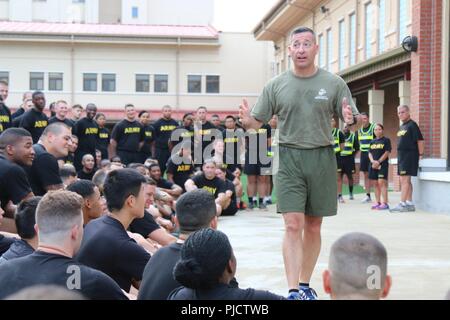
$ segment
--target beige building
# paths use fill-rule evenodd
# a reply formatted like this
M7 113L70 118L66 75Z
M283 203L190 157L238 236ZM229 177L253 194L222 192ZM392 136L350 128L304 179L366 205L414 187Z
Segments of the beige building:
M317 64L323 68L340 75L347 83L353 95L359 110L369 112L371 121L384 123L386 136L390 138L393 144L390 179L394 188L399 189L399 180L396 174L396 135L399 124L396 107L400 104L410 104L413 119L417 121L425 137L425 158L421 163L422 171L416 181L416 199L424 209L450 213L450 204L441 201L450 194L449 117L449 5L449 1L443 0L327 0L280 0L254 28L254 38L264 41L272 41L275 48L276 73L280 73L290 68L290 61L287 48L289 44L290 34L296 27L303 26L311 27L316 32L320 51L317 58ZM417 51L403 50L401 43L408 36L415 36L419 39Z
M266 42L255 41L251 33L221 33L209 26L102 25L86 24L64 24L2 21L0 25L0 77L9 81L11 94L6 103L13 108L18 106L22 93L31 90L43 90L46 94L48 102L63 98L71 104L85 104L93 102L115 119L122 117L122 108L127 103L133 103L140 109L149 109L158 113L163 105L170 104L179 114L205 104L211 112L223 113L236 112L243 97L247 97L254 103L265 82L273 76L270 60L273 56L273 46Z

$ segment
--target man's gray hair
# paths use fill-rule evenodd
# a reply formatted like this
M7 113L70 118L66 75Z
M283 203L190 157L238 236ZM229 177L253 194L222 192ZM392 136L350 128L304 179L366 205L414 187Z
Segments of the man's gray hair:
M410 109L408 105L400 105L396 108L399 109L397 110L404 109L409 112L410 110Z
M362 298L375 299L379 298L384 286L387 273L387 252L383 244L377 239L370 235L362 233L349 233L338 239L332 246L329 259L329 268L331 276L331 289L337 298L349 296L358 296ZM377 277L375 283L381 284L371 286L371 277Z

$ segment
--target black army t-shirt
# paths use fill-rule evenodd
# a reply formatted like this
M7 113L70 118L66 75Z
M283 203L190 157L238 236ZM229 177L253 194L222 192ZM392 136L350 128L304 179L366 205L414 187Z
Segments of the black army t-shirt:
M98 148L101 150L107 150L110 140L110 133L108 129L104 127L105 128L99 128L98 141Z
M151 154L151 147L152 143L154 140L154 129L152 125L148 125L144 127L144 143L141 149L141 153L145 154L146 156L150 156Z
M180 287L174 290L170 295L169 300L284 300L285 298L269 292L268 291L256 290L251 288L245 289L235 288L225 284L217 284L217 286L212 289L204 290L196 290L184 287Z
M0 265L0 300L25 288L36 285L55 285L67 288L69 284L72 290L75 290L80 293L86 298L94 300L128 300L120 288L110 277L99 271L86 266L79 263L73 259L65 256L36 251L28 256L12 260ZM74 279L77 274L78 284Z
M131 122L127 120L122 120L114 126L111 136L117 143L117 150L132 152L139 152L139 143L143 141L145 135L144 130L141 124L136 120Z
M0 134L7 129L11 127L11 123L12 119L11 117L11 113L8 107L2 103L0 103Z
M229 165L235 169L240 163L240 152L243 141L245 137L245 133L242 129L238 128L233 130L227 129L223 130L224 151L224 155L223 159L225 164Z
M155 147L159 149L169 149L169 143L172 132L173 131L178 127L178 122L172 119L169 120L162 118L158 120L153 124L154 129L155 141Z
M70 119L67 119L67 118L63 120L60 119L55 116L49 119L48 124L58 123L62 123L66 124L69 128L72 128L74 126L74 122Z
M0 154L0 200L2 208L5 208L8 202L11 201L15 204L19 203L23 199L32 191L30 185L27 175L23 168L16 164L6 159Z
M77 176L79 179L88 180L92 180L93 176L95 175L96 171L95 169L88 173L82 170L77 171Z
M85 152L88 153L95 154L95 151L98 140L98 135L99 131L98 124L93 120L86 117L76 122L72 129L72 133L78 137L79 141L77 151Z
M381 158L383 154L387 151L391 152L391 143L389 138L383 137L382 138L378 138L371 141L369 149L369 151L375 161ZM387 159L382 163L387 162L388 159Z
M39 144L33 145L35 153L35 157L32 166L26 169L33 192L36 196L43 196L47 192L45 188L46 186L62 184L61 178L59 174L59 168L57 160L52 154L48 153L43 145Z
M218 197L219 193L223 193L226 191L226 187L224 181L220 180L219 178L215 177L211 180L207 179L204 174L204 173L192 177L192 179L199 189L204 189L209 192L216 198Z
M129 292L133 278L137 281L141 280L144 268L150 258L149 254L131 238L128 235L122 224L117 220L108 215L105 215L88 223L84 230L84 234L81 246L76 258L79 262L103 272L110 276L124 291Z
M203 124L194 126L195 130L194 132L195 136L195 140L197 144L196 151L201 149L202 155L201 153L202 158L201 163L207 158L204 154L206 148L212 143L213 143L215 138L217 137L221 138L223 135L221 131L209 121L207 121ZM201 158L196 157L197 160Z
M182 244L178 243L174 243L160 249L155 253L147 264L144 271L138 297L139 300L166 300L171 292L176 288L181 286L181 284L173 278L173 269L179 259L180 259Z
M176 137L173 137L173 140L171 140L172 145L175 146L180 143L183 142L190 141L191 145L191 152L193 151L194 145L194 127L192 126L180 126L175 129L176 131Z
M397 150L407 151L411 150L412 151L418 151L418 147L417 142L424 139L420 129L416 122L412 120L409 120L401 125L399 130L397 134L398 139Z
M37 143L40 137L45 129L48 125L48 117L44 113L39 111L34 108L29 109L21 118L20 124L19 126L29 131L32 136L33 143Z
M0 234L0 257L6 252L8 251L10 247L15 241L15 239L3 236L4 235Z
M169 173L173 175L173 179L174 183L183 188L184 191L184 185L187 180L191 177L194 172L194 166L192 162L188 159L184 159L178 158L177 163L179 159L180 164L175 164L173 158L171 157L168 162L167 165L167 173Z
M271 137L271 128L269 124L264 124L257 130L251 129L246 132L246 145L245 143L246 151L246 164L254 164L258 163L267 164L269 163L262 163L267 156L267 154L263 155L264 151L269 151L268 139L272 138ZM250 152L256 152L256 154L250 154ZM268 158L267 161L271 161ZM256 159L256 163L254 162Z
M133 233L137 233L141 235L145 238L149 237L150 234L155 231L159 229L160 229L160 227L155 221L152 215L146 210L144 212L144 217L136 219L133 220L129 227L129 230Z

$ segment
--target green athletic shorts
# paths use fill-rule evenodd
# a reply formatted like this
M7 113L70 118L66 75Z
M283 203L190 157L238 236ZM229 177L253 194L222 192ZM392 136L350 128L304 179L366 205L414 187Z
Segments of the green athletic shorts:
M312 216L332 216L337 214L337 167L335 154L332 146L313 149L297 149L280 145L279 154L279 167L276 175L277 209L277 213L300 212Z

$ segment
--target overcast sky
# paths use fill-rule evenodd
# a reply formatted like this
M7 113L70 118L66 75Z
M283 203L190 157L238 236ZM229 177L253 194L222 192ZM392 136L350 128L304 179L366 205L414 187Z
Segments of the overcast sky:
M251 32L258 23L279 0L215 0L215 19L212 26L221 31L234 31Z

